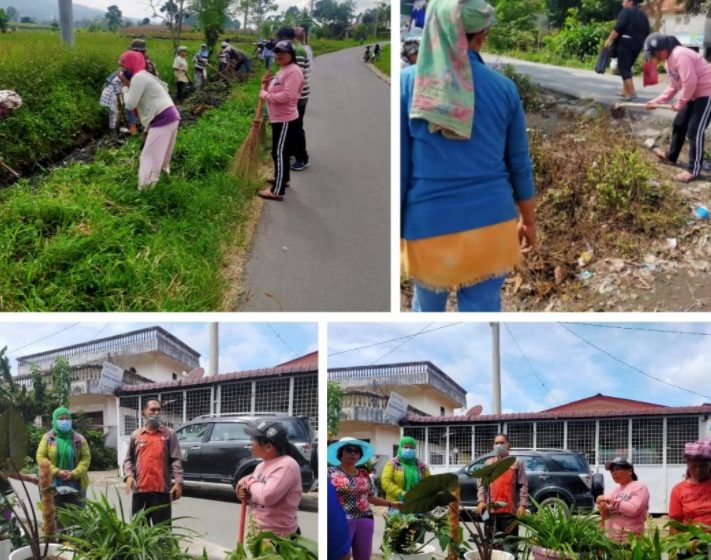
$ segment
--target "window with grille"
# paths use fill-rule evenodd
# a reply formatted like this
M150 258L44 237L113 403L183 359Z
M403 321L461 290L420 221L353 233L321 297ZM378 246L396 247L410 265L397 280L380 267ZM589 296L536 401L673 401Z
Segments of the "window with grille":
M472 452L472 426L450 426L449 431L449 445L450 465L464 465L469 463L473 459Z
M220 412L223 414L235 413L240 414L248 414L252 412L251 407L252 385L251 381L242 381L240 382L228 383L221 386L221 393Z
M289 412L289 388L290 382L289 378L278 378L280 379L259 380L256 382L255 395L255 413L272 412Z
M307 376L294 377L294 390L292 412L294 416L308 416L312 429L318 431L318 379L317 375L309 375Z
M426 428L420 427L405 426L403 429L403 435L408 437L412 437L416 442L416 450L418 459L426 462L426 457L424 456L425 450L425 446Z
M699 417L672 417L667 419L667 464L671 465L676 464L684 464L684 449L685 443L699 440Z
M633 464L659 465L663 464L663 418L638 418L632 420L632 460Z
M161 395L162 414L165 422L169 427L174 428L178 427L184 423L183 418L183 394L182 390L177 392L163 393Z
M494 438L501 431L498 424L476 424L474 427L474 445L475 457L482 454L492 451Z
M533 448L533 422L518 422L516 423L507 423L507 434L512 448Z
M427 463L431 465L445 465L446 447L446 427L437 427L429 427L428 432L429 446L428 444L429 456Z
M138 397L132 396L130 397L120 397L119 401L119 405L121 412L122 423L121 434L125 436L131 435L131 433L139 427L139 401Z
M189 390L185 392L186 406L186 421L189 421L200 416L211 414L211 402L212 392L210 387L201 389Z
M536 425L536 447L543 449L561 449L564 447L563 436L563 421L555 421L553 422L538 422Z
M628 437L629 423L629 419L609 419L599 421L599 460L600 465L617 457L628 458L629 442Z
M567 421L567 449L585 454L587 459L590 464L595 464L595 442L596 424L595 420L586 420L582 421Z

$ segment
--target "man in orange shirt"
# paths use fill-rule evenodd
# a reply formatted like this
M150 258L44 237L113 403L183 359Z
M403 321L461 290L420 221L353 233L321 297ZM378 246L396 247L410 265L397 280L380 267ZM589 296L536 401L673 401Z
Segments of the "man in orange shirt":
M528 482L526 472L523 464L516 460L508 471L496 479L491 485L489 490L488 503L484 486L480 484L478 488L478 505L477 510L486 524L494 534L504 533L507 535L515 533L516 525L516 517L525 513L528 500ZM497 456L486 460L486 465L493 464L508 457L511 446L507 434L497 434L494 439L494 450ZM490 505L497 502L506 504L504 506L498 507Z
M123 466L126 493L134 492L132 498L132 514L154 506L162 506L147 515L150 524L165 523L169 525L172 515L171 501L179 499L182 494L183 471L181 453L177 437L171 429L163 425L163 419L161 415L161 403L156 400L149 400L144 406L142 413L145 425L132 433L128 450Z

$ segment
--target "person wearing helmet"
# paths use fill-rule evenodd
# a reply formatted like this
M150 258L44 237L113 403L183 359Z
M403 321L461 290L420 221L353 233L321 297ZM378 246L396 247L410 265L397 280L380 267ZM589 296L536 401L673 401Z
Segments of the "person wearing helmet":
M190 80L188 74L188 64L186 60L187 47L183 46L179 46L176 51L177 53L173 63L173 68L177 91L176 96L176 101L179 105L187 96L187 91Z
M652 151L663 163L676 164L684 144L685 138L689 139L689 157L687 169L674 176L677 181L687 183L696 179L701 172L704 155L704 133L711 119L711 67L701 54L683 46L676 37L657 33L650 34L646 39L644 49L646 57L665 64L666 72L669 77L669 84L662 94L647 103L647 110L655 109L657 104L667 104L678 94L678 99L671 107L678 112L673 122L670 145L668 150L657 148Z

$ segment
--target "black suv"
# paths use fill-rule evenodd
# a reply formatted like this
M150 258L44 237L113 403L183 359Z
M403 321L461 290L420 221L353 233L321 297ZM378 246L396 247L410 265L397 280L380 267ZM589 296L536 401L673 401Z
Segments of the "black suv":
M317 470L317 454L314 448L314 433L307 417L298 417L282 415L275 413L266 413L255 416L235 415L213 416L209 415L197 417L176 430L182 454L184 477L186 482L220 483L235 486L238 480L252 472L261 460L252 458L250 442L252 438L244 432L248 424L258 421L278 421L286 427L289 441L301 452L297 458L301 468L302 486L305 493L314 486Z
M548 450L512 449L509 454L524 464L529 484L529 496L535 500L543 507L561 507L567 514L572 510L584 512L593 510L596 497L604 492L604 480L601 474L592 474L585 455L581 453L563 450ZM467 474L482 467L488 459L496 455L492 452L481 456L457 472L460 484L462 507L475 507L477 503L477 480Z

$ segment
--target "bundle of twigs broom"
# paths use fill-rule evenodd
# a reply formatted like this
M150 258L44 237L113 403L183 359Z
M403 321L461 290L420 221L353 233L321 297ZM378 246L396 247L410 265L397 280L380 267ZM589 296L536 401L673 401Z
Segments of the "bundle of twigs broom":
M239 150L235 154L231 168L231 174L235 177L244 181L252 181L256 179L259 168L260 150L261 140L266 129L262 126L262 120L263 99L260 98L257 105L255 117L247 136Z

